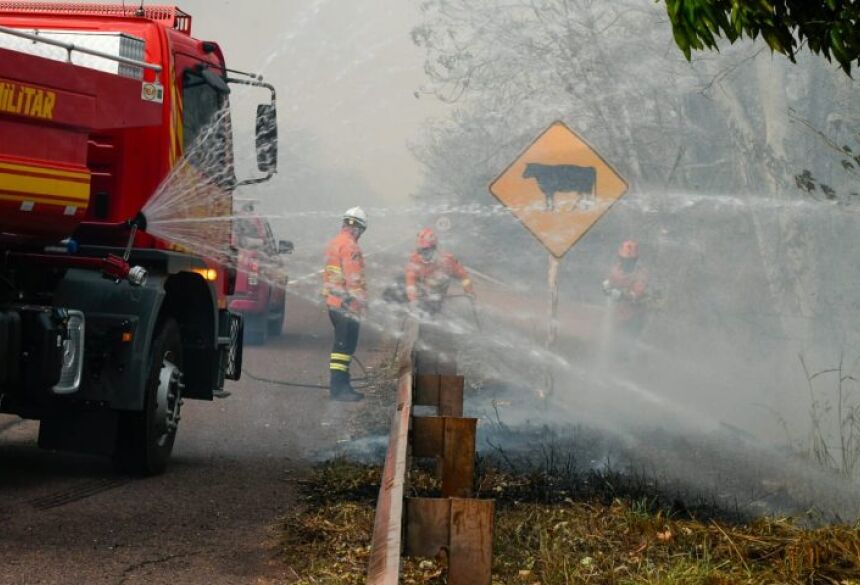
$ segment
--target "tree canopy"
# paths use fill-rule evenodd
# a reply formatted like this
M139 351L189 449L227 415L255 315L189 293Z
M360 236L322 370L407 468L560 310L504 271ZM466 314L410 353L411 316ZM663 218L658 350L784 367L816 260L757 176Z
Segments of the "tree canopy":
M747 37L754 39L761 37L773 51L784 54L794 61L796 52L805 45L814 53L822 55L829 60L835 60L849 76L853 65L860 65L860 0L665 0L676 42L689 60L693 50L718 49L717 42L721 36L732 42Z

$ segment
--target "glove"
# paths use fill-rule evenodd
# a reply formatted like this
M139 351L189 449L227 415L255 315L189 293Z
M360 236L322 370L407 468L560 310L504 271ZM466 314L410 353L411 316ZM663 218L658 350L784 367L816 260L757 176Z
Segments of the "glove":
M612 288L608 293L608 294L612 300L617 301L622 297L622 291L616 288Z
M367 307L364 302L357 299L353 299L348 303L347 309L357 317L362 318L366 316L367 312Z
M610 292L611 288L611 284L609 280L607 279L602 282L602 286L604 293L608 295Z

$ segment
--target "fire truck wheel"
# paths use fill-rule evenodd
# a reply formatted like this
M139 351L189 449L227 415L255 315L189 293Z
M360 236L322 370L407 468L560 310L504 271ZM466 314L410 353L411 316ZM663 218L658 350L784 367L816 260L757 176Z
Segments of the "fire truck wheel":
M173 448L179 421L182 402L182 348L179 326L172 317L162 322L153 341L150 356L150 374L146 384L143 411L127 413L119 434L117 453L117 462L123 470L140 475L155 475L164 471Z

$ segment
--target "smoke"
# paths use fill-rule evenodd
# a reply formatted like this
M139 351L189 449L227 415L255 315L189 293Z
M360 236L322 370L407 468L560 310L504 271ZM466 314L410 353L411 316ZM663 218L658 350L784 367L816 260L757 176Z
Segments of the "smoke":
M189 2L198 34L222 39L232 66L260 71L280 89L280 173L268 184L244 188L236 195L258 200L257 213L268 219L278 237L293 239L297 250L288 262L292 294L317 301L323 248L338 229L342 210L360 204L369 211L370 227L362 239L373 302L368 326L390 332L401 307L381 301L382 291L402 270L418 227L439 225L442 244L477 273L478 311L452 298L440 324L459 340L462 362L475 391L470 407L493 418L489 403L508 403L498 411L506 429L586 427L618 441L631 465L639 463L698 489L718 489L713 477L731 477L733 461L746 471L731 490L778 481L794 503L768 510L795 510L798 502L845 502L845 493L856 493L860 395L856 382L860 334L855 287L860 270L851 251L859 247L858 210L849 199L820 200L801 193L793 177L808 165L843 192L853 183L839 172L839 162L813 132L791 121L802 110L816 127L841 139L857 133L856 85L808 58L795 65L772 59L748 44L688 65L668 47L671 33L654 10L619 22L624 34L605 39L603 55L590 45L572 65L564 52L528 56L536 24L526 18L516 31L493 19L485 30L469 18L439 24L431 14L400 3L314 1L297 7L269 1L224 20L232 4ZM559 339L547 347L547 254L528 232L487 194L487 183L555 118L567 119L620 168L634 187L563 259L560 275ZM621 240L638 239L649 278L641 333L624 331L602 289ZM176 172L153 202L152 230L175 243L208 250L199 225L176 211L192 192L199 204L206 192ZM254 174L253 139L241 126L253 122L253 106L263 98L252 89L237 89L232 96L236 174ZM450 96L448 82L463 90L456 106L440 106L430 95ZM712 475L685 451L692 444L713 458L703 459L721 472ZM450 39L434 45L429 30L450 25ZM476 67L468 88L456 74L463 63ZM474 51L463 51L457 41L473 32ZM418 50L408 38L414 26L425 43ZM753 472L769 459L771 463L759 478Z

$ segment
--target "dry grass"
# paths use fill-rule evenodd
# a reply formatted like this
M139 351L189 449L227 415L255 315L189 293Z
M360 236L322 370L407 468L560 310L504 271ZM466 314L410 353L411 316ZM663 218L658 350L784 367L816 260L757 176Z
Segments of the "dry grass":
M545 487L529 489L534 478L484 470L479 480L483 492L496 494L498 501L493 583L557 585L573 583L624 584L647 583L690 584L778 583L860 585L860 526L831 526L808 531L784 519L763 519L744 524L696 520L656 508L653 499L608 501L591 496L581 500L571 493L555 499L554 505L527 500L529 492L544 495ZM380 469L337 461L320 467L305 484L306 510L284 521L283 550L287 561L299 577L295 582L303 585L364 583ZM444 569L431 560L410 560L404 563L402 583L444 584ZM433 492L435 484L426 472L413 473L413 493Z

